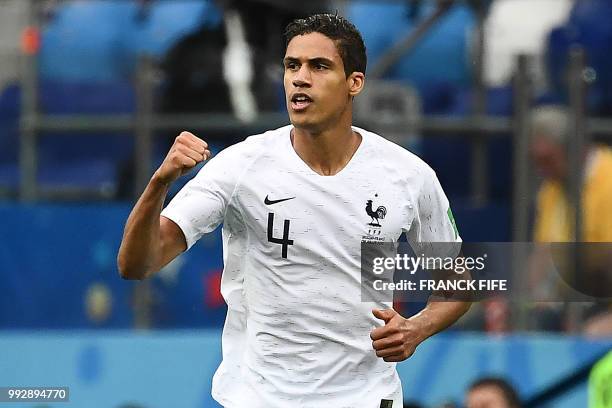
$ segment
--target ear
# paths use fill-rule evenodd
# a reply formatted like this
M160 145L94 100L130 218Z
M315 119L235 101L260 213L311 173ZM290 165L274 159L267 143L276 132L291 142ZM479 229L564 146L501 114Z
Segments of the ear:
M353 97L357 96L362 90L365 84L365 75L360 72L353 72L347 79L349 87L349 96Z

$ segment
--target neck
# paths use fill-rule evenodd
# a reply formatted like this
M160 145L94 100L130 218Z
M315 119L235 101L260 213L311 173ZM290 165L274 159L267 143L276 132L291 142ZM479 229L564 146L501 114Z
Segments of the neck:
M345 125L324 130L316 133L303 128L294 128L291 134L291 138L294 149L298 155L312 170L321 175L330 176L337 174L347 165L357 150L362 140L362 136L353 131L350 125Z

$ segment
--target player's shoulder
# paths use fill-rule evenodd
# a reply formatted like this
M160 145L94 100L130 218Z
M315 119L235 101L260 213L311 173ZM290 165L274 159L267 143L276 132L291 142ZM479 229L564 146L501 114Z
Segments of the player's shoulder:
M376 133L360 128L354 127L354 129L367 138L376 158L392 164L396 169L409 173L416 172L431 175L435 175L435 171L421 158L416 154Z
M217 154L217 158L230 161L238 165L244 165L244 160L253 160L268 151L273 150L275 144L278 144L282 139L281 135L288 133L290 130L290 126L285 126L280 128L266 131L266 132L249 136L243 140L228 147L227 147Z

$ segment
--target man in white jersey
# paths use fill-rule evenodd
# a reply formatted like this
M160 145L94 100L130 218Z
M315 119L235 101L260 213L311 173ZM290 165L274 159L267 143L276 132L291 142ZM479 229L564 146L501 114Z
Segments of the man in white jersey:
M364 89L366 65L365 47L360 34L351 23L336 15L320 14L291 23L286 29L287 45L284 61L284 84L291 125L249 138L220 152L184 187L162 212L162 208L169 184L211 155L205 142L187 131L180 134L160 168L156 171L128 219L118 258L120 274L127 279L145 279L190 247L204 234L223 224L224 266L221 291L229 309L223 333L223 360L213 379L213 397L227 408L279 408L296 407L373 408L402 407L402 388L394 364L411 356L419 343L456 321L470 306L465 302L430 302L421 313L406 320L387 303L361 302L360 273L360 244L374 238L394 242L405 232L413 249L425 242L460 242L449 209L449 204L432 169L413 154L375 134L352 126L352 100Z

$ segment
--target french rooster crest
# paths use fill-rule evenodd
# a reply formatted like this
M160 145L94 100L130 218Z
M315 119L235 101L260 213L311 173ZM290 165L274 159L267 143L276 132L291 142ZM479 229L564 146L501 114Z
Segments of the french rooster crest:
M374 212L372 204L372 200L367 200L365 209L367 214L372 218L372 222L367 225L376 227L380 227L381 225L379 220L384 219L387 213L387 208L383 206L379 206Z

